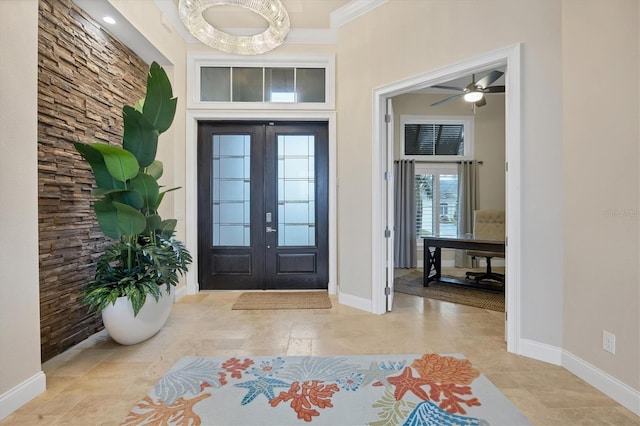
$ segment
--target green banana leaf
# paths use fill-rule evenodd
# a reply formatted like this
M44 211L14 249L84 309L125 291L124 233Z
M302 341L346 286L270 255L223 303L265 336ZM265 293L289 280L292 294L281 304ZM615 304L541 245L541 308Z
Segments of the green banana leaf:
M82 143L76 142L74 146L84 159L88 162L91 167L96 183L99 188L114 189L120 189L124 188L124 183L114 179L107 169L103 155L97 150L90 145Z
M145 100L143 97L142 99L140 99L135 103L133 108L137 111L141 113L142 113Z
M100 228L104 234L111 238L118 239L121 237L122 233L118 224L117 211L112 202L108 197L97 201L93 205Z
M161 192L158 197L157 202L155 206L153 206L153 210L156 211L157 211L166 193L174 191L179 189L182 187L175 187L168 190Z
M177 103L177 98L173 97L171 85L166 73L162 67L154 61L150 67L149 74L147 80L147 90L143 108L143 114L156 129L161 133L165 132L171 125L175 114Z
M157 180L162 176L163 172L163 164L160 160L156 160L151 163L146 169L146 173L151 176L155 179Z
M125 204L137 210L138 210L144 207L144 200L142 195L136 190L128 190L126 191L118 192L111 194L112 200Z
M144 115L135 109L126 105L123 109L124 128L123 141L123 148L133 154L141 167L146 167L152 164L156 156L159 133L153 125L147 119Z
M147 223L147 228L145 229L145 233L150 235L152 234L161 227L162 220L160 216L156 214L152 215L150 215L146 217Z
M95 143L90 145L102 154L107 168L112 177L120 182L124 182L135 177L139 171L139 165L135 156L130 152L124 149L111 145L100 143Z
M122 234L127 235L134 235L143 233L147 225L145 216L136 209L128 205L114 201L112 203L117 211L117 220L118 226Z
M175 219L168 219L162 221L161 225L158 229L160 230L162 236L166 239L170 239L173 235L174 232L177 225L177 220Z
M142 206L138 208L146 208L148 212L155 212L157 209L156 205L159 195L159 187L155 179L150 175L140 172L135 178L130 181L130 187L140 194L143 202Z
M92 195L97 196L108 196L111 200L120 202L131 206L137 209L141 209L144 205L144 201L142 195L138 191L133 188L127 189L112 189L98 188L92 191Z

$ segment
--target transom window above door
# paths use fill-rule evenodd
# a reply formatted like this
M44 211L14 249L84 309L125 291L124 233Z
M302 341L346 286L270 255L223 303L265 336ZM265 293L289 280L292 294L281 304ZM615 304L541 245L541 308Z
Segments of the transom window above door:
M266 67L262 68L254 67L208 67L202 66L200 70L200 101L239 102L278 102L301 103L306 102L325 103L325 68L276 68Z
M447 162L473 159L473 116L411 116L401 115L400 119L401 123L401 158L422 161L442 161Z
M188 108L214 109L218 108L233 109L301 109L310 110L327 109L331 110L335 108L335 60L333 55L319 55L288 57L255 58L251 57L245 58L210 56L202 54L191 54L188 61Z

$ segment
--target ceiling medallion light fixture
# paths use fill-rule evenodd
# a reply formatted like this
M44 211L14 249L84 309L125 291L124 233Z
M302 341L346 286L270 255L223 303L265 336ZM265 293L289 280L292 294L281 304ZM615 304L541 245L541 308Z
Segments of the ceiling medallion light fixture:
M283 43L290 29L290 22L288 14L280 0L179 0L179 7L180 18L192 35L202 42L221 51L229 53L248 55L262 54L271 50ZM203 16L203 12L210 7L223 5L241 6L258 14L266 20L269 26L264 32L250 36L234 35L219 30L206 21Z

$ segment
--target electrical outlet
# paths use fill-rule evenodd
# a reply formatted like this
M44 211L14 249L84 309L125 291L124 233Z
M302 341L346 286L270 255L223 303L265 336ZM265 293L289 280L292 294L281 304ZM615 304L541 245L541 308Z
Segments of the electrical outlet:
M615 336L614 334L607 331L603 330L602 337L603 343L602 341L603 347L603 349L608 352L615 355Z

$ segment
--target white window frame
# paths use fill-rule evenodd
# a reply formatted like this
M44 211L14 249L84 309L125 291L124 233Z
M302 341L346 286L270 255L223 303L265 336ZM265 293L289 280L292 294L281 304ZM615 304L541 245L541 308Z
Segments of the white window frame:
M192 110L197 109L215 110L219 109L234 110L335 110L335 56L331 54L320 54L285 56L253 56L223 55L199 52L192 52L187 55L187 108ZM325 102L235 102L200 101L201 67L236 67L277 68L325 68Z
M411 159L419 161L440 162L444 162L461 161L465 160L469 161L474 159L474 116L463 116L404 115L400 115L400 159ZM409 124L460 124L464 126L464 155L405 155L405 125Z
M415 164L415 175L424 175L428 174L437 175L458 175L458 168L456 163L428 162L420 162ZM440 191L439 178L438 180L438 184L433 187L433 199L437 201L437 212L439 212ZM423 238L417 238L417 246L419 250L423 248ZM437 229L439 232L440 224L439 214L437 217ZM414 220L418 219L414 216Z

